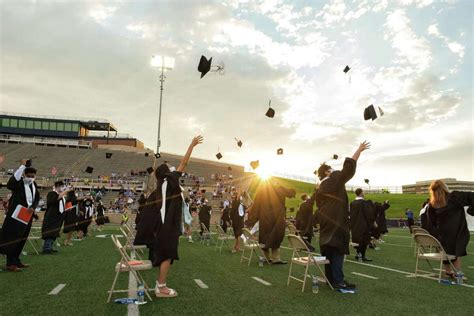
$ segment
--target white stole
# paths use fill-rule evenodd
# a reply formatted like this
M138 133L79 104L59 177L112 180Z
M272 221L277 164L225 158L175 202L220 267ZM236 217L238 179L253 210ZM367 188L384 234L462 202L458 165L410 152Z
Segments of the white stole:
M64 212L65 199L63 196L59 201L59 210L60 214L63 214Z
M165 217L166 211L166 197L167 183L167 179L165 178L163 183L162 186L162 205L160 210L162 223L164 224Z
M33 192L30 189L29 184L28 186L25 182L24 187L26 197L27 205L28 203L27 207L30 208L33 204L34 198L36 191L36 189L34 183L31 184L31 185Z
M242 203L240 203L238 208L239 216L242 217L243 217L245 213L244 212L244 207Z

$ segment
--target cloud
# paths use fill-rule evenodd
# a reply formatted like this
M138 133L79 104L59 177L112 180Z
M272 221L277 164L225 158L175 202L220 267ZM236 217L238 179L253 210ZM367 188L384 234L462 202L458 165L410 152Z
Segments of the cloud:
M117 11L117 7L115 6L107 6L99 3L92 8L91 8L89 12L89 16L93 18L97 23L102 24L108 19Z
M458 56L459 60L459 62L461 62L464 56L465 52L465 47L459 43L455 41L452 41L447 37L441 34L438 28L438 24L433 24L429 26L427 30L429 35L432 35L444 41L445 44L451 51L452 52Z

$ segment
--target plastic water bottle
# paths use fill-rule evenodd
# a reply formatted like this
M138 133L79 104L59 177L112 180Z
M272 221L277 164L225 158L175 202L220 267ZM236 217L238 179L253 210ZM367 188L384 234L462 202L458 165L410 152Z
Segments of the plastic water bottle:
M265 258L261 257L259 259L259 267L263 267L264 263L264 259Z
M121 298L119 299L115 299L114 302L120 304L135 304L133 303L137 302L137 299L133 298Z
M143 285L144 284L139 284L137 291L137 304L145 304L145 289Z
M312 276L312 292L316 294L319 292L319 282L317 276Z
M464 274L462 272L458 272L457 274L456 272L456 283L457 285L461 285L463 284L463 280Z

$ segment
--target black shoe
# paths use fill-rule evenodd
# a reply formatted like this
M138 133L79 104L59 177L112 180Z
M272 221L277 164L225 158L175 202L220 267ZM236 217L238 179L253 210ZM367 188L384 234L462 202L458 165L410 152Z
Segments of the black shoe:
M371 262L374 260L370 259L369 259L365 257L363 257L362 260L364 262Z
M53 254L55 253L51 250L44 250L43 249L42 254L48 255Z
M281 261L272 262L272 264L279 265L283 265L287 264L287 261L279 260Z
M336 289L344 289L348 290L352 289L356 289L356 285L354 284L349 283L347 282L343 282L343 283L335 285L336 286L332 286Z
M54 249L53 249L51 250L53 253L57 253L59 251Z

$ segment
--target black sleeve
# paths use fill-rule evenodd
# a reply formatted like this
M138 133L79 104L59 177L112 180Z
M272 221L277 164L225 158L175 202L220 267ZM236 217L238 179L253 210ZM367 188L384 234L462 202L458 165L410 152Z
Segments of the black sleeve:
M356 161L351 158L346 158L344 162L343 168L342 168L339 181L346 183L354 176L356 169L356 165L357 165Z
M58 194L56 192L52 191L47 194L46 203L48 208L52 205L58 202Z
M452 199L456 201L459 204L464 207L474 207L474 192L469 192L453 191L451 194Z
M17 191L21 189L21 181L17 181L14 176L11 176L8 182L7 183L7 189L11 190L12 191Z

